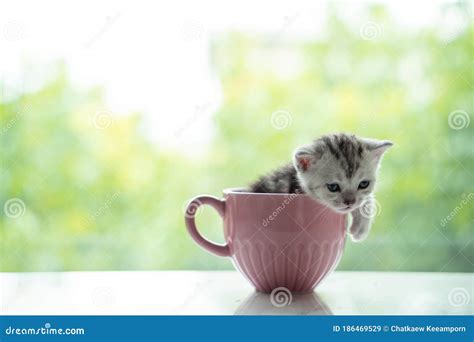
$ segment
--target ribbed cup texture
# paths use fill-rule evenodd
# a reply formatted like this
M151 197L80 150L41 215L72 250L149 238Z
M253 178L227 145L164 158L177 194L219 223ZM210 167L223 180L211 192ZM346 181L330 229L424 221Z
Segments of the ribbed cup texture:
M342 255L345 239L334 241L313 241L309 237L306 241L299 241L295 243L290 243L284 246L279 246L260 241L247 241L243 244L239 241L234 241L234 262L237 268L251 281L258 291L269 292L278 287L284 287L293 292L305 292L312 291L324 277L332 271L338 264Z
M219 256L231 257L236 268L261 292L269 292L279 287L283 287L293 292L308 292L313 290L319 282L336 267L342 255L346 236L346 215L335 212L310 196L299 194L282 194L250 193L237 189L228 189L224 191L225 199L223 200L207 195L196 197L188 206L185 220L188 231L195 242L208 251ZM225 245L218 245L204 238L197 229L194 218L195 209L204 204L214 207L224 220Z

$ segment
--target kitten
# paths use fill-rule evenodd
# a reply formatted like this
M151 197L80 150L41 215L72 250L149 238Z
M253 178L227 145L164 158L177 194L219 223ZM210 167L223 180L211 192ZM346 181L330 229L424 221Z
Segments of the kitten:
M304 193L340 213L352 213L352 224L348 231L353 241L361 241L366 238L370 230L372 218L370 212L375 207L374 187L378 170L382 156L387 149L393 145L390 141L384 141L358 137L354 135L341 133L339 134L325 135L307 145L297 148L293 156L293 162L275 170L272 174L262 177L249 187L249 191L260 193Z

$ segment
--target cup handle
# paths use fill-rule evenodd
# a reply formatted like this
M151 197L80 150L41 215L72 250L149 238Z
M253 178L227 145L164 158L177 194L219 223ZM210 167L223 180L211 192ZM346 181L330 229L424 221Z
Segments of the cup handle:
M215 209L223 219L224 218L225 208L225 201L212 196L199 196L192 199L189 203L186 208L185 217L185 221L187 229L193 240L199 245L208 251L219 256L230 256L230 250L227 244L223 245L217 244L210 241L203 237L198 231L195 222L195 216L199 207L203 205L209 205Z

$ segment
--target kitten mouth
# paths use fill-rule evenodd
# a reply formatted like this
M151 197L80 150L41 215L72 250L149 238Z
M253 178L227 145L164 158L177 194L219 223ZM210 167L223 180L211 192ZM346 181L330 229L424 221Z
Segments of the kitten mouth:
M355 206L354 205L350 205L348 206L347 206L336 208L336 210L342 213L347 213L354 210Z
M335 210L341 213L348 213L353 211L360 207L360 205L357 201L356 203L350 205L346 205L341 207L335 207Z

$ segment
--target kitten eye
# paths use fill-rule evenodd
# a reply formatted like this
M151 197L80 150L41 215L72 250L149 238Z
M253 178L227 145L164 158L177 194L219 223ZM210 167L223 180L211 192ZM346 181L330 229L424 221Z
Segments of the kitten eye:
M358 187L358 189L365 189L369 186L370 182L368 180L365 180L361 181Z
M327 184L327 187L330 192L336 192L340 191L340 188L338 184L336 183L330 183L332 184Z

